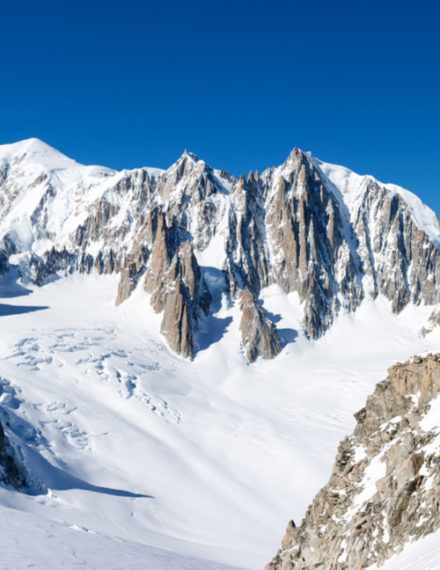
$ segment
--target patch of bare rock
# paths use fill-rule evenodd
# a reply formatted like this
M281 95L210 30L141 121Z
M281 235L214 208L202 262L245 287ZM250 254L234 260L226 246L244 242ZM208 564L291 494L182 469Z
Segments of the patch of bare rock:
M266 566L266 570L316 569L323 570L357 570L368 567L375 563L379 565L402 550L405 544L440 529L440 426L427 430L423 429L422 422L440 391L440 353L423 357L416 357L403 364L399 363L389 369L387 379L378 384L373 394L368 397L365 407L355 414L357 424L353 433L341 442L330 479L315 497L299 527L291 521L288 525L281 548L273 560Z

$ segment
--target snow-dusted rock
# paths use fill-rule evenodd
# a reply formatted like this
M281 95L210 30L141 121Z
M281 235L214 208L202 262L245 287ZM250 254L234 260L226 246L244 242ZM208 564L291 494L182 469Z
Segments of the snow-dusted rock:
M277 169L266 171L262 176L267 186L266 226L272 255L272 265L277 281L286 293L297 291L305 304L305 314L304 325L310 337L317 338L331 326L334 318L341 308L355 310L364 296L357 252L353 244L353 233L349 224L344 225L341 206L333 193L328 190L313 161L298 149L294 149L284 164Z
M424 337L429 334L440 325L440 309L436 308L431 314L428 319L424 326L422 328L420 332L423 337Z
M304 330L309 337L316 338L327 331L341 311L355 311L364 299L384 295L390 300L394 311L399 312L409 303L440 303L440 227L437 217L412 194L398 187L381 183L369 176L360 176L342 167L327 164L295 148L281 166L239 178L212 168L187 150L167 171L145 168L119 172L100 167L80 165L37 139L30 139L16 144L0 146L0 272L7 269L7 260L12 253L23 278L42 285L52 278L75 272L120 273L120 284L115 296L117 305L124 302L142 280L156 311L166 311L161 328L173 349L188 356L194 356L193 336L197 328L198 312L208 310L206 287L201 276L203 267L224 271L225 286L221 294L231 302L238 302L242 291L249 290L257 301L263 288L277 283L285 293L297 292L304 309ZM179 271L191 267L194 278L193 296ZM175 318L185 320L179 324L179 341L168 331ZM186 242L191 243L193 259L182 253ZM256 357L277 353L257 348Z
M300 527L296 528L292 520L288 525L286 534L282 542L282 549L266 568L270 570L287 570L319 567L325 570L357 570L381 563L402 550L405 544L440 529L439 506L440 502L439 431L440 355L430 355L423 358L417 357L408 362L390 367L387 379L378 384L373 394L368 397L366 407L355 414L357 425L353 434L341 442L331 478L324 488L316 495Z

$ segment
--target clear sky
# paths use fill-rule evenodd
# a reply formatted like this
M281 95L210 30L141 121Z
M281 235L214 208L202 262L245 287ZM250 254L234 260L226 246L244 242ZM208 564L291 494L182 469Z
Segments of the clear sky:
M238 0L232 1L108 0L5 0L1 1L0 68L0 143L36 136L83 163L98 163L119 169L147 165L167 168L187 148L215 167L228 169L235 174L280 164L294 146L310 151L323 160L343 164L360 173L369 173L386 182L394 182L414 191L440 214L440 185L438 174L440 163L440 8L437 1L322 1Z

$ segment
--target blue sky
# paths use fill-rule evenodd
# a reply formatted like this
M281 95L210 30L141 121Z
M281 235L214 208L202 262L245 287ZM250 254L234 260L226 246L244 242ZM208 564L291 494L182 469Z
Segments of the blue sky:
M36 136L81 162L102 164L119 169L145 165L168 167L187 147L212 165L237 174L282 163L293 146L312 151L316 156L409 188L440 213L440 185L437 172L440 161L440 9L435 2L369 2L231 1L153 2L138 0L2 1L2 32L0 36L0 143Z

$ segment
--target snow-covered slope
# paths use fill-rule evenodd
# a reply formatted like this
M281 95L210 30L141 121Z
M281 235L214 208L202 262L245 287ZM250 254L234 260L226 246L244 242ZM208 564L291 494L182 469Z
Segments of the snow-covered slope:
M428 234L429 238L440 248L440 232L438 216L414 194L399 186L392 184L379 182L372 175L361 175L357 174L345 167L324 162L314 157L310 156L313 162L320 170L333 187L342 194L343 200L347 206L352 220L355 220L358 216L358 212L365 195L372 185L379 185L386 189L392 196L396 194L400 196L409 207L411 214L419 228Z
M36 515L0 506L0 517L8 524L3 524L1 544L1 568L19 570L30 568L50 570L81 567L110 570L140 570L138 568L176 570L238 570L231 567L184 555L177 555L173 552L148 546L131 541L106 536L76 525L46 519Z
M105 167L84 166L65 156L38 139L29 139L18 143L0 146L0 170L3 190L1 204L0 232L2 236L8 235L19 251L28 251L43 252L57 243L64 243L70 232L80 224L88 208L102 193L108 179L113 179L118 173ZM44 219L37 220L36 214L41 207L45 207Z
M427 536L415 542L407 544L402 553L392 558L379 568L382 570L437 570L440 566L440 539L439 532ZM371 569L376 570L376 566L372 566Z
M385 299L363 304L355 316L341 316L327 336L314 343L295 333L301 314L294 298L287 299L276 285L265 291L264 303L269 312L280 315L279 327L289 342L277 359L248 365L245 358L234 350L239 333L232 320L234 309L224 306L216 316L218 328L210 331L220 340L201 351L197 360L190 362L171 353L156 330L157 316L143 300L143 291L136 291L125 304L115 308L112 302L116 276L73 276L41 287L15 291L21 296L4 298L0 308L2 380L1 419L9 434L25 454L25 464L50 490L49 494L28 495L5 490L0 493L0 501L4 505L103 534L246 568L261 568L275 551L287 519L301 517L312 497L328 477L337 443L355 424L352 415L384 373L388 365L415 352L434 349L440 340L436 331L424 338L416 335L429 313L429 308L410 306L399 315L394 315Z
M435 241L438 229L429 213L426 228L409 200L366 176L334 174L296 149L281 167L239 179L210 167L187 151L166 171L149 168L117 172L105 168L79 165L36 139L0 147L0 302L0 420L20 460L38 480L28 494L0 488L0 505L18 510L31 525L47 528L57 520L55 533L68 548L69 536L81 536L78 552L92 552L95 538L120 567L128 567L157 548L174 552L173 562L160 554L152 569L162 570L190 556L249 569L260 568L273 556L288 518L300 519L313 496L328 478L338 442L354 427L354 413L390 364L420 351L437 350L440 338L438 328L425 337L418 335L438 300L439 259ZM43 558L23 545L23 550L43 568ZM283 350L272 360L263 360L270 347ZM92 568L101 566L101 558L88 558ZM92 531L75 534L67 524ZM352 201L358 183L366 191ZM129 556L127 542L138 544Z

